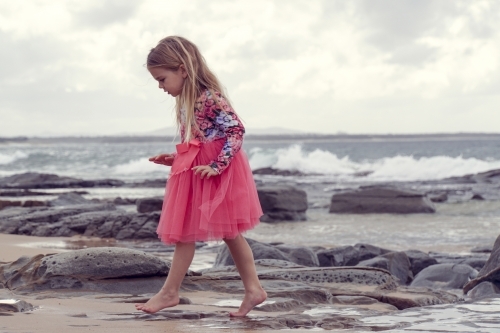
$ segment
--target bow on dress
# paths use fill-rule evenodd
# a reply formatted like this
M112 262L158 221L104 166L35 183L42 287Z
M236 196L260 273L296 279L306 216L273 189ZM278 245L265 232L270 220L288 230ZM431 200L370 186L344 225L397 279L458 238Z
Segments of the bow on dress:
M171 175L183 172L189 170L200 149L201 143L198 139L193 139L188 142L182 143L176 145L177 155L173 163L171 170Z

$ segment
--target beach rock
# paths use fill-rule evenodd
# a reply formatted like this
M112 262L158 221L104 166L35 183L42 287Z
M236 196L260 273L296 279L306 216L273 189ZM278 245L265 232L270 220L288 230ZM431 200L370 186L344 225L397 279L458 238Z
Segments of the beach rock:
M329 213L353 213L357 214L374 213L395 213L399 214L420 213L435 213L435 208L432 202L423 194L418 192L382 186L368 186L356 191L337 194L333 194L331 201Z
M413 274L411 270L410 262L407 256L404 252L391 252L386 254L378 256L374 258L362 261L357 264L357 266L382 268L390 272L393 276L397 277L400 283L404 285L410 283L413 278Z
M492 170L485 172L479 173L477 174L472 177L477 183L481 183L496 184L500 183L500 169L494 169L496 170Z
M25 301L17 299L0 299L0 313L3 312L23 312L30 311L34 309L33 305Z
M269 244L263 243L247 238L247 241L252 249L253 255L255 260L260 259L273 259L292 262L299 265L308 266L318 266L319 264L317 257L311 248L296 246L288 246L282 245L274 246ZM234 265L234 262L227 246L221 246L215 260L214 267L227 266Z
M77 235L92 236L104 238L129 239L157 239L156 229L159 221L159 212L141 214L117 210L114 204L92 204L76 205L48 208L49 207L25 209L12 208L0 211L0 232L5 233L50 237L67 237Z
M82 205L86 204L90 204L95 203L90 200L86 199L81 195L76 193L65 193L60 195L55 199L48 202L48 205L53 207L60 206Z
M163 201L163 197L152 197L148 198L143 198L139 199L136 201L137 211L140 213L147 213L157 211L161 211L162 209Z
M437 260L429 256L428 254L418 250L406 250L408 251L404 251L404 252L407 256L410 262L413 275L415 276L421 271L429 266L433 265L438 264Z
M306 174L296 170L285 170L277 169L269 167L264 167L266 168L261 168L253 170L253 174L260 175L269 175L290 176L302 176Z
M470 266L462 264L436 264L423 269L414 279L410 286L413 287L426 287L434 289L460 289L472 279L473 279L477 276L478 272Z
M89 288L93 291L93 286L100 283L107 284L113 282L118 283L117 279L132 278L155 277L166 276L169 271L170 263L162 260L155 256L140 251L123 248L100 247L71 251L57 254L45 255L38 255L34 257L21 257L17 261L0 266L0 281L11 290L20 291L56 289L82 289Z
M27 172L29 173L18 174L6 177L0 178L0 188L13 189L32 189L55 188L77 188L100 187L119 187L125 184L123 181L112 179L86 180L69 177L63 177L53 174L45 174L33 172Z
M127 198L116 197L112 202L116 205L129 205L136 204L136 201L139 199Z
M47 205L47 203L43 201L33 200L26 200L22 202L22 207L28 207L26 208L33 207L42 207Z
M356 266L359 261L359 250L351 246L336 247L338 248L325 249L319 250L316 254L318 258L319 264L322 267L327 267L336 266L334 267L343 266Z
M485 281L478 284L467 293L467 294L471 299L475 301L480 299L489 298L496 298L500 297L500 288L491 282Z
M483 196L480 194L476 193L475 192L471 198L471 200L478 200L480 201L485 200Z
M307 219L305 213L308 207L307 196L306 192L292 186L280 185L266 185L262 186L258 186L257 188L259 200L265 215L261 217L261 222L292 221L304 221Z
M465 285L463 289L465 294L466 294L473 288L480 283L485 282L490 282L494 284L498 287L500 287L500 236L498 236L495 242L491 253L487 261L482 269L478 273L477 277Z
M373 245L367 244L359 243L354 245L354 247L358 252L358 257L359 261L367 260L387 253L393 252L392 250L381 248Z
M162 178L160 179L152 179L146 180L139 182L128 183L124 186L135 188L165 188L166 184L166 179Z

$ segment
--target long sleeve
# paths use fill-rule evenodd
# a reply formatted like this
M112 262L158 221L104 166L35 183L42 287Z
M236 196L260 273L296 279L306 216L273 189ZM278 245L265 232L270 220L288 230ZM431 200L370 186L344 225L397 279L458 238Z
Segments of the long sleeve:
M245 129L240 120L234 111L219 93L212 97L217 99L217 103L212 99L208 99L205 104L205 115L214 126L214 130L224 134L225 138L225 142L221 151L217 158L209 164L216 172L220 174L227 168L231 161L241 148L243 141L243 136L245 132Z

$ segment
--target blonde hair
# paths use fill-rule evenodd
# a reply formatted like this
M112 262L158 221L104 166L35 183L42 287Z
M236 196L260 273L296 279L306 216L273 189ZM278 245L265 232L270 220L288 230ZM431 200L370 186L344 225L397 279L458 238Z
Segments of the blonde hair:
M163 67L169 70L177 71L182 64L187 72L187 77L184 82L182 92L176 98L176 104L175 109L178 128L181 124L181 109L184 108L186 112L185 123L185 141L189 141L193 136L194 132L203 135L196 122L194 113L195 105L197 99L207 88L211 93L216 103L218 102L214 93L218 92L230 103L221 84L214 73L209 69L204 58L199 51L195 44L180 36L168 36L158 42L157 46L151 49L147 57L147 67Z

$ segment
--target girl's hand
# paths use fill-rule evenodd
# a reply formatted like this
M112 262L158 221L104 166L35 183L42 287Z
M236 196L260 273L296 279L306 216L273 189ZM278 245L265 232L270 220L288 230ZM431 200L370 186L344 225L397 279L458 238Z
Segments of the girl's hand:
M211 177L218 175L218 173L208 165L199 165L201 166L196 166L192 168L195 174L200 174L201 179L203 179L205 176L205 179L209 179Z
M172 154L159 154L161 155L154 156L148 159L150 161L156 164L160 164L168 166L172 166L173 161L174 159L174 155Z

